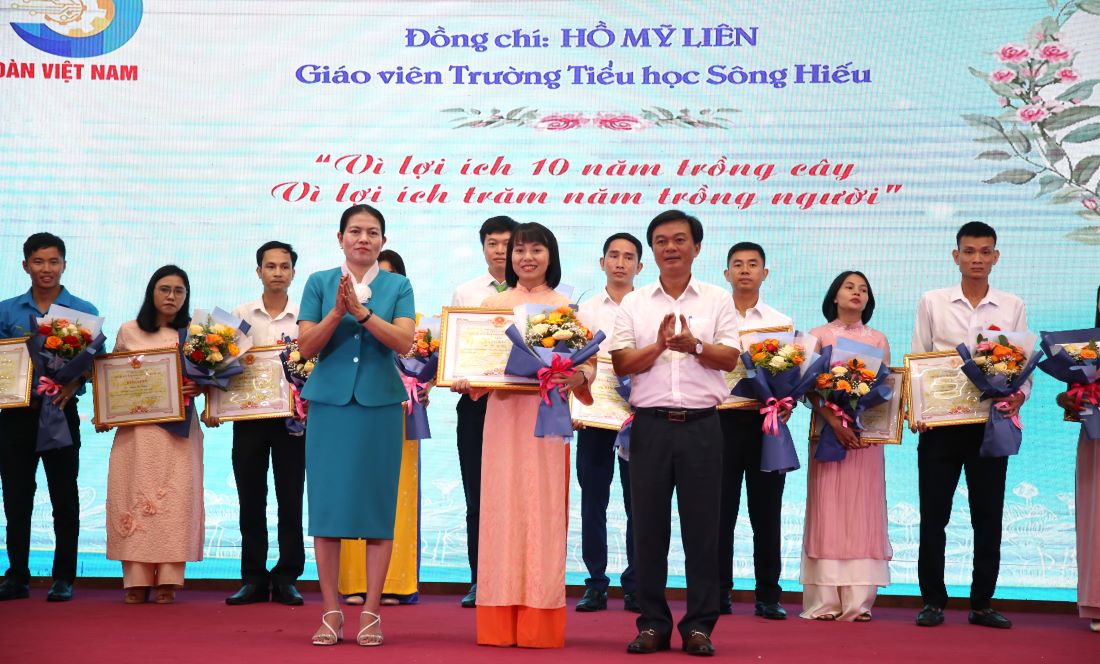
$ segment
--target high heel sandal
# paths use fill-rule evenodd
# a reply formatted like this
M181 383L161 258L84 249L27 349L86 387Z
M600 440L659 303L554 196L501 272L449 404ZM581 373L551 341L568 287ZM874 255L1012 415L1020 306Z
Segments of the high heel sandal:
M165 586L161 586L157 588L154 598L154 604L172 604L175 600L175 591L173 588Z
M358 645L369 647L382 645L384 638L382 634L367 634L365 631L377 625L381 631L381 615L367 611L362 611L360 615L368 615L374 617L373 621L359 630L356 638Z
M343 639L343 632L344 620L342 611L338 610L323 612L322 619L322 626L328 633L319 630L312 638L312 644L316 646L333 646ZM337 614L341 617L337 628L333 628L326 619L330 614Z
M1090 623L1090 630L1094 632L1100 632L1100 619L1093 619Z
M149 587L132 587L126 589L124 595L124 604L137 604L146 603L148 600L150 589Z

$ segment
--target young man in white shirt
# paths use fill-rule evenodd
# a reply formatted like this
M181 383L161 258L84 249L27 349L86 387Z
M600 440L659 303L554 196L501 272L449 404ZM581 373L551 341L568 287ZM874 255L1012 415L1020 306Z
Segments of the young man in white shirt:
M467 546L471 577L471 588L461 601L461 607L473 609L476 605L477 568L479 532L482 440L487 399L473 400L463 393L456 407L457 416L456 435L460 469L466 505ZM479 307L486 298L507 289L505 273L508 256L508 243L518 223L506 215L488 218L481 226L479 234L488 273L461 284L453 292L451 307Z
M631 437L630 473L638 599L642 614L637 619L638 636L626 646L629 653L646 654L668 649L674 622L665 597L673 490L677 495L687 583L687 611L679 623L683 650L694 655L714 655L710 636L719 616L717 587L718 509L722 484L722 432L715 407L729 395L723 372L735 369L739 354L733 302L722 288L695 280L690 269L701 248L703 229L699 220L676 209L655 216L647 230L647 238L660 272L658 282L625 295L620 305L610 349L617 375L632 375L631 404L636 408Z
M741 498L742 476L745 482L749 515L753 533L753 554L755 577L755 615L774 620L786 619L786 613L780 603L781 545L781 508L786 474L760 471L763 417L756 409L747 410L727 409L719 413L724 438L722 499L720 508L719 571L720 613L732 613L731 599L734 534ZM739 334L758 329L793 326L792 319L764 303L760 296L760 289L768 274L764 249L756 243L740 242L729 248L724 276L731 288Z
M575 607L580 613L606 610L609 579L606 573L608 552L607 541L607 508L617 458L626 516L626 548L627 564L620 577L625 609L634 612L640 611L634 593L632 522L630 512L629 463L616 455L614 445L618 431L584 427L577 434L576 459L577 478L581 491L581 539L582 557L589 574L584 595ZM642 269L641 259L643 248L640 240L628 233L616 233L605 240L599 264L606 277L605 289L580 304L578 311L579 320L592 330L602 330L608 336L601 344L600 355L607 356L620 303L625 295L634 290L634 278Z
M990 607L999 570L1007 457L980 457L984 424L949 426L930 430L918 420L912 426L919 433L918 464L921 520L918 575L924 605L915 622L922 627L942 624L947 595L944 579L946 537L944 532L951 516L952 502L961 472L965 469L974 539L974 563L968 620L972 624L1000 628L1011 628L1011 621ZM912 343L912 353L952 350L960 343L973 344L979 331L995 326L1006 331L1027 331L1025 304L1017 296L991 288L988 276L999 259L994 228L975 221L964 224L956 234L957 247L951 254L962 275L959 286L925 292L919 303ZM1018 395L998 400L1008 404L1007 417L1017 413L1030 389L1026 384Z
M225 600L228 605L242 605L272 600L287 605L301 605L304 601L294 585L303 571L305 559L303 532L303 504L305 455L304 436L291 436L284 418L233 422L232 464L240 503L240 525L242 538L241 561L242 588ZM271 240L256 251L257 275L264 286L261 298L238 307L232 312L251 326L248 334L254 346L282 344L283 337L294 339L298 337L298 305L290 300L287 291L294 277L297 255L289 244ZM271 462L278 506L279 561L269 572L267 568L268 547L267 506L269 457Z

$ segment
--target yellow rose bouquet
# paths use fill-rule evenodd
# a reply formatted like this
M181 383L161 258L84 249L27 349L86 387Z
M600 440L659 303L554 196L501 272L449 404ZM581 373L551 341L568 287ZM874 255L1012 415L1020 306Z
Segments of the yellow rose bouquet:
M832 411L845 429L851 427L857 436L863 427L860 418L867 409L889 401L893 391L884 381L890 370L883 361L883 351L875 347L839 337L834 345L821 353L829 356L828 370L817 374L815 381L815 391L823 398L825 407ZM846 457L847 450L840 443L832 426L824 426L815 450L814 458L821 462L840 461Z
M227 388L229 378L243 372L239 359L252 345L247 335L249 324L216 307L212 312L196 309L181 349L184 373L187 378L199 384L213 385L223 390Z

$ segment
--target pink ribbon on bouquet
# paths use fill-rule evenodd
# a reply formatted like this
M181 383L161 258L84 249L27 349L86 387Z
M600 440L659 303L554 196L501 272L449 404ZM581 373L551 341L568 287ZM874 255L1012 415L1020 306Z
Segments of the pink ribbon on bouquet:
M1087 384L1074 384L1070 386L1067 393L1069 398L1073 401L1075 410L1080 411L1083 403L1089 403L1094 406L1100 405L1100 381Z
M762 430L769 435L777 435L779 431L779 423L778 410L791 410L794 406L794 400L790 397L785 397L781 399L771 397L766 402L766 406L758 410L760 413L765 415L765 419Z
M551 402L548 395L555 387L549 382L555 373L562 374L567 377L575 374L575 370L571 359L555 354L552 355L551 366L539 369L537 375L539 379L539 392L542 399L546 405L550 405ZM561 386L556 386L560 393L564 396L566 389Z
M624 428L632 422L634 418L634 413L631 413L622 423L620 426L620 429Z
M419 388L427 383L420 383L416 378L402 374L401 379L409 398L406 402L405 410L407 414L411 414L413 409L413 403L420 403L419 394Z
M854 419L841 407L831 402L826 402L825 406L837 416L841 420L843 428L848 428L850 423L854 423Z
M1010 418L1009 418L1013 425L1015 425L1019 430L1023 430L1022 422L1019 417L1018 411ZM994 407L998 410L1002 412L1008 411L1011 407L1010 405L1004 402L997 402ZM1014 397L1022 392L1017 391L1008 396L1009 398Z
M62 385L45 376L40 376L36 390L36 394L42 396L53 397L60 393Z
M291 388L293 396L294 404L295 419L301 421L305 420L307 411L306 410L307 401L301 398L299 387L292 385Z
M184 396L183 402L185 407L190 406L192 402L192 396ZM193 384L195 382L187 377L183 377L182 381L182 385L185 386L189 384Z

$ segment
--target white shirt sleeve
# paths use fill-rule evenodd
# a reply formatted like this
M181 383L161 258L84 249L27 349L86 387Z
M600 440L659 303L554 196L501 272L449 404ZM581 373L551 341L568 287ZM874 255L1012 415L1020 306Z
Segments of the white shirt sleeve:
M714 343L741 350L735 308L732 298L723 296L717 310L714 331Z
M918 353L931 352L933 349L933 341L932 320L930 308L929 298L927 294L921 296L917 311L916 320L911 345L911 352Z
M623 300L618 309L611 338L610 351L637 348L634 323L629 300L633 299L629 293Z

